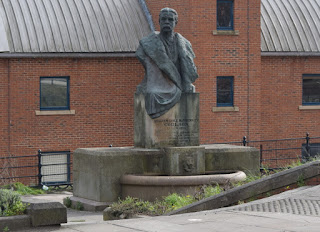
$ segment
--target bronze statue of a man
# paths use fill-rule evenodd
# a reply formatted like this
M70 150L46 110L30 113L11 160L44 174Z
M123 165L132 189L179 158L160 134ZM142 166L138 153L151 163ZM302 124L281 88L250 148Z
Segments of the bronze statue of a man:
M182 92L194 92L194 87L192 84L198 77L197 70L193 60L195 56L190 42L178 33L173 32L178 20L178 13L173 9L169 8L165 8L160 11L159 21L160 25L160 32L154 32L140 40L140 44L136 52L136 55L145 68L145 76L143 80L137 88L137 93L142 93L145 97L145 107L147 112L151 118L156 118L161 116L174 106L180 99Z

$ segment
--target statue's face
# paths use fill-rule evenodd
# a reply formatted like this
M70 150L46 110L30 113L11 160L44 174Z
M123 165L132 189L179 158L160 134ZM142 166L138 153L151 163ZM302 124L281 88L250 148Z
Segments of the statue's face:
M170 12L162 12L160 15L160 20L159 18L160 26L161 31L168 32L169 32L173 31L176 25L176 17L174 13Z

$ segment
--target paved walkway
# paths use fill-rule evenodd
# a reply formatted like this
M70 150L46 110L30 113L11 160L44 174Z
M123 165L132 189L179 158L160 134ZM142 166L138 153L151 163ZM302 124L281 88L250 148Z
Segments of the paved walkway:
M68 223L64 224L60 227L41 228L26 230L23 231L43 232L48 231L71 232L98 232L102 231L123 232L134 232L138 231L149 232L155 231L160 232L178 232L176 231L191 232L211 231L220 232L228 231L263 232L320 232L320 185L313 187L304 187L267 198L249 203L237 206L215 210L193 213L171 216L147 217L135 219L111 221L105 222L102 219L102 213L98 213L68 210Z

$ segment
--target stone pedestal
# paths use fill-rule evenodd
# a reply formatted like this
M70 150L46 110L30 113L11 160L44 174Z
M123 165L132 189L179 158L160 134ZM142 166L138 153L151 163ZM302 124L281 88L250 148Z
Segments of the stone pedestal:
M135 147L148 148L176 147L189 146L199 146L199 93L183 93L179 103L178 103L166 113L160 117L155 119L150 118L145 109L145 102L143 94L135 94L134 105L135 116L134 129L134 143Z
M207 145L195 147L169 147L162 149L151 149L127 147L123 148L89 148L78 149L74 152L73 161L73 173L74 187L73 191L74 197L81 198L98 202L97 204L93 204L93 207L100 206L99 202L104 202L108 204L117 201L120 196L125 196L121 192L122 190L120 182L121 177L130 174L144 176L152 176L161 178L176 177L179 181L182 177L193 176L206 172L210 172L230 170L241 170L249 174L259 173L260 167L260 157L259 150L253 148L240 146L226 145ZM184 186L191 183L191 178L179 184ZM87 208L86 204L91 202L78 200ZM172 193L174 185L169 189ZM154 194L161 191L157 189ZM162 185L161 190L165 189ZM205 177L208 175L201 175Z
M105 202L109 203L117 201L121 193L121 187L119 183L120 177L125 174L160 173L163 168L163 156L161 150L155 149L141 149L129 147L120 147L116 148L97 148L79 149L75 150L73 158L73 176L74 184L73 193L75 197L83 198L99 202Z

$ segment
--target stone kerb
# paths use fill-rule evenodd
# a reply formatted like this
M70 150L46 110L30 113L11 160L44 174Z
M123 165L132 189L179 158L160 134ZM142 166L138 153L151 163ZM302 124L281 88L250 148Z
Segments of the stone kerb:
M141 94L135 94L134 105L135 116L134 117L134 143L135 147L148 148L176 147L187 146L199 146L199 93L183 93L179 102L165 114L155 119L151 119L147 113L145 107L145 97Z
M0 217L0 231L5 231L7 227L8 228L10 232L11 231L26 229L31 227L31 219L29 215L18 215L18 216Z
M62 223L67 223L67 210L65 206L58 202L41 202L39 203L31 203L27 209L28 214L31 218L31 222L33 227L43 226L54 225L59 225Z
M9 231L22 230L33 227L59 225L63 223L67 223L67 211L66 207L62 204L58 202L53 202L37 200L33 200L29 199L27 200L22 197L22 202L28 204L27 211L27 215L22 215L6 217L0 217L0 231L4 231L8 227Z

